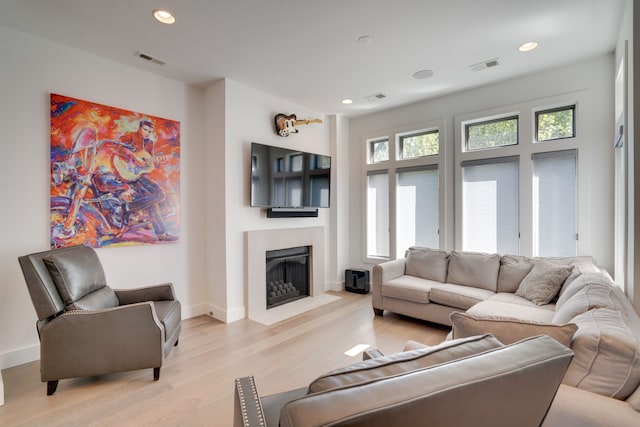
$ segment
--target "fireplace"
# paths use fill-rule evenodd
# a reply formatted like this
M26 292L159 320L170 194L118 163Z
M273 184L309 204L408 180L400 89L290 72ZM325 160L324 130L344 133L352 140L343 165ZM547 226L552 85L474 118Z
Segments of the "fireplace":
M303 227L299 228L287 228L246 231L247 302L247 317L251 320L267 325L282 321L338 299L340 297L326 293L324 276L325 264L324 260L325 248L323 227ZM279 304L267 309L268 300L266 289L268 285L266 262L266 252L307 246L309 253L307 264L308 272L308 283L307 296L298 298L283 304Z
M309 270L311 250L309 246L303 246L290 248L266 251L266 308L269 309L310 296L309 287Z

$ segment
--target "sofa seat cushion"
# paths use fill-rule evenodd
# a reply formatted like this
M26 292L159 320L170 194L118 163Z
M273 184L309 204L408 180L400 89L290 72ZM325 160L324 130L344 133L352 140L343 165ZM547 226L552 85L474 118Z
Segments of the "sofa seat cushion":
M578 292L558 306L553 319L553 323L562 323L567 322L579 315L595 308L616 308L613 301L612 296L614 288L611 286L599 283L591 283L581 288Z
M382 296L387 297L410 301L420 303L430 303L430 289L440 283L429 280L407 275L382 283Z
M446 283L448 284L436 284L432 286L429 298L432 302L452 307L466 310L480 302L486 300L496 294L494 292L484 289Z
M602 395L619 399L626 399L638 386L640 382L640 319L633 313L625 314L623 311L605 308L599 308L588 311L573 318L572 322L576 323L579 328L574 337L571 347L575 354L563 380L563 383ZM624 309L633 310L629 302Z
M556 306L553 302L545 305L537 305L530 301L525 298L521 297L511 293L497 293L489 299L492 301L501 302L523 306L555 312Z
M309 386L309 393L325 392L339 388L356 386L420 370L428 367L484 352L493 349L502 347L502 343L492 336L485 334L484 335L443 342L437 345L370 359L328 372L314 380Z
M554 312L549 310L543 309L530 303L532 305L516 304L495 300L491 298L488 300L480 302L467 310L467 313L476 316L496 316L496 315L527 321L548 323L552 323Z
M452 251L450 254L447 278L447 283L462 285L488 290L493 292L497 292L497 283L500 266L500 256L495 254L472 252L464 252Z
M452 337L455 339L472 336L483 333L489 333L493 335L505 344L510 344L531 337L542 335L548 335L567 347L570 346L571 340L579 327L573 323L562 325L558 325L547 323L525 321L515 318L510 318L502 316L476 316L466 313L451 313L452 333Z
M405 274L435 281L446 283L449 255L448 251L439 250L413 246L407 250L405 266Z

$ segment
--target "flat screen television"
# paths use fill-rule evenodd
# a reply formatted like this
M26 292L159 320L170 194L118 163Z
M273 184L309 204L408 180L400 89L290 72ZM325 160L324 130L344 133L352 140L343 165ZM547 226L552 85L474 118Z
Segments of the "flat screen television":
M331 157L312 153L261 144L253 142L251 146L251 206L265 208L328 208L330 204L330 187Z

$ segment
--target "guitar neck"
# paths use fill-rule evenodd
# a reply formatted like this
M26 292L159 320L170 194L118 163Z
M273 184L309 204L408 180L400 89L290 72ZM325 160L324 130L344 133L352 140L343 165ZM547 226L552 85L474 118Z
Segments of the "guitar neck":
M322 123L322 120L320 119L310 119L306 120L296 120L292 123L294 123L294 125L298 125L302 124L306 125L312 123Z

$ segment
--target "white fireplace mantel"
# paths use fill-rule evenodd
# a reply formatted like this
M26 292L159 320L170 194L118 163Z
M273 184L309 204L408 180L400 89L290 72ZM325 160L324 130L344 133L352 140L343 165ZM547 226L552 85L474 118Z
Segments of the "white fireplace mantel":
M247 231L247 250L248 318L268 326L340 298L325 293L324 266L324 257L325 251L323 227L274 229ZM266 308L266 251L284 249L300 246L310 246L311 250L310 281L310 296L302 299L269 309Z

